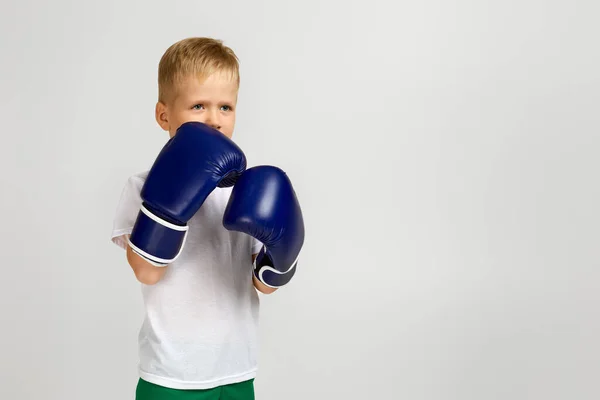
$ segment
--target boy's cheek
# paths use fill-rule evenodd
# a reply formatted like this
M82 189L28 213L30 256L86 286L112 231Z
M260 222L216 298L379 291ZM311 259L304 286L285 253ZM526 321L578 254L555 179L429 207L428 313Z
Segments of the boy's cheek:
M184 123L189 122L202 122L202 120L199 115L190 111L186 112L180 113L174 117L177 127L178 127Z

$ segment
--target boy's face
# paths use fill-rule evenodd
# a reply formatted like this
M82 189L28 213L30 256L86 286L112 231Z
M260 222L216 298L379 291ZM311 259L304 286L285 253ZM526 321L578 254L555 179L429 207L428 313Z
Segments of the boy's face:
M175 89L176 94L167 105L158 101L156 108L156 120L163 129L169 132L170 137L174 136L177 130L183 123L193 121L201 122L213 127L228 137L232 138L235 122L238 88L237 82L227 74L218 72L209 76L203 81L194 76L190 76L181 83L179 87Z

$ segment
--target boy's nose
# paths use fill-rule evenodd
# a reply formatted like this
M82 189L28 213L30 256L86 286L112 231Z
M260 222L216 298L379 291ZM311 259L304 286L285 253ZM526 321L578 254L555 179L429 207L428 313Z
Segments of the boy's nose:
M207 117L205 123L205 124L210 126L215 129L220 130L221 126L219 122L218 117L214 111L207 113Z

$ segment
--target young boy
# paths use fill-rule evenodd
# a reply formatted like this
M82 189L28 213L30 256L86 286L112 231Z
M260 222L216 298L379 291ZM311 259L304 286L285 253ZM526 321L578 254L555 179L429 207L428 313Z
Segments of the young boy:
M218 40L207 38L189 38L173 44L164 54L159 64L159 97L155 112L156 121L170 136L150 170L130 176L123 190L114 221L112 241L126 250L126 259L141 284L146 313L139 335L139 379L136 392L137 400L198 399L254 399L253 382L257 371L259 298L256 291L268 294L288 283L294 274L298 255L303 244L304 228L301 211L287 175L277 167L263 166L246 169L245 153L231 140L234 131L239 80L238 60L233 51Z

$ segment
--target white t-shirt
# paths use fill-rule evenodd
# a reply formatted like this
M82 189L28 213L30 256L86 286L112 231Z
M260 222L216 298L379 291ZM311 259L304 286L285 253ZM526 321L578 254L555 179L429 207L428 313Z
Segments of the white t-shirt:
M242 233L227 231L222 224L223 214L232 188L216 188L208 197L200 209L188 223L189 230L183 250L178 258L168 266L164 277L155 285L141 285L146 314L139 333L139 373L141 378L154 384L177 389L205 389L255 378L257 368L259 300L258 294L252 283L252 253L258 253L262 244L250 236ZM129 178L122 193L116 212L111 240L122 248L126 248L128 236L131 232L141 204L140 192L149 171L145 171Z

